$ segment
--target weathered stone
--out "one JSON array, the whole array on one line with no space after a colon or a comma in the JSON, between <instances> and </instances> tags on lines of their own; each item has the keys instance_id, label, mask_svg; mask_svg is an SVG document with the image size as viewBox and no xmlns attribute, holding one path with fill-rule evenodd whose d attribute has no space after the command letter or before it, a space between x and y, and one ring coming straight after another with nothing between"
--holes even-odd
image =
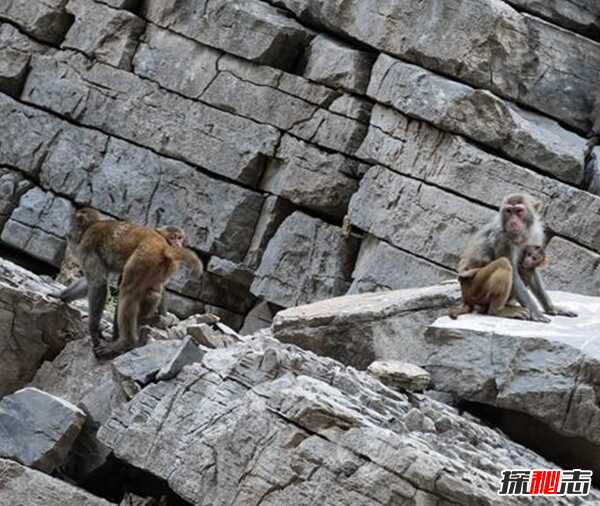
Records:
<instances>
[{"instance_id":1,"label":"weathered stone","mask_svg":"<svg viewBox=\"0 0 600 506\"><path fill-rule=\"evenodd\" d=\"M112 7L119 9L123 9L131 11L135 11L139 7L141 0L100 0L104 3Z\"/></svg>"},{"instance_id":2,"label":"weathered stone","mask_svg":"<svg viewBox=\"0 0 600 506\"><path fill-rule=\"evenodd\" d=\"M600 146L597 146L592 149L588 163L586 166L586 180L587 190L592 194L600 196Z\"/></svg>"},{"instance_id":3,"label":"weathered stone","mask_svg":"<svg viewBox=\"0 0 600 506\"><path fill-rule=\"evenodd\" d=\"M457 0L451 5L439 6L437 0L428 0L416 3L411 0L400 0L381 8L380 0L351 0L343 3L332 0L276 0L276 4L287 8L303 21L317 24L336 34L363 42L379 50L445 75L453 77L477 87L484 88L530 106L584 131L590 128L591 98L599 78L600 68L600 45L531 16L517 12L505 3L495 0ZM425 28L428 36L422 36Z\"/></svg>"},{"instance_id":4,"label":"weathered stone","mask_svg":"<svg viewBox=\"0 0 600 506\"><path fill-rule=\"evenodd\" d=\"M207 272L214 274L231 282L242 286L249 287L253 279L253 272L244 265L235 263L225 259L214 256L212 256L206 268Z\"/></svg>"},{"instance_id":5,"label":"weathered stone","mask_svg":"<svg viewBox=\"0 0 600 506\"><path fill-rule=\"evenodd\" d=\"M0 25L0 92L16 97L18 97L24 84L29 62L31 55L33 43L30 46L28 43L30 39L24 36L13 26L5 23Z\"/></svg>"},{"instance_id":6,"label":"weathered stone","mask_svg":"<svg viewBox=\"0 0 600 506\"><path fill-rule=\"evenodd\" d=\"M561 292L549 292L555 303L578 312L579 318L554 317L550 324L502 319L479 315L471 315L452 320L447 317L437 320L427 332L426 338L433 348L425 367L431 374L436 389L453 393L460 398L530 415L562 436L583 438L590 451L596 452L595 462L586 463L596 473L600 471L600 408L597 385L600 379L600 340L598 336L600 299Z\"/></svg>"},{"instance_id":7,"label":"weathered stone","mask_svg":"<svg viewBox=\"0 0 600 506\"><path fill-rule=\"evenodd\" d=\"M187 331L195 343L200 346L214 349L221 348L225 348L234 344L238 341L220 331L205 323L199 323L201 324L187 326Z\"/></svg>"},{"instance_id":8,"label":"weathered stone","mask_svg":"<svg viewBox=\"0 0 600 506\"><path fill-rule=\"evenodd\" d=\"M417 257L377 239L368 234L363 240L352 276L353 282L347 294L352 294L394 289L402 289L435 285L439 283L456 277L454 272L429 262L422 258Z\"/></svg>"},{"instance_id":9,"label":"weathered stone","mask_svg":"<svg viewBox=\"0 0 600 506\"><path fill-rule=\"evenodd\" d=\"M195 345L189 336L180 341L180 346L174 355L160 369L156 376L157 381L168 380L176 377L184 366L198 362L201 362L204 352Z\"/></svg>"},{"instance_id":10,"label":"weathered stone","mask_svg":"<svg viewBox=\"0 0 600 506\"><path fill-rule=\"evenodd\" d=\"M254 122L159 89L157 85L125 71L100 63L92 63L83 56L63 53L53 58L34 56L22 98L30 103L47 108L87 126L94 127L150 148L166 156L174 156L218 174L251 185L257 183L262 171L262 161L265 156L272 156L279 136L275 128Z\"/></svg>"},{"instance_id":11,"label":"weathered stone","mask_svg":"<svg viewBox=\"0 0 600 506\"><path fill-rule=\"evenodd\" d=\"M600 4L583 0L505 0L510 4L516 8L533 14L549 20L561 26L581 33L596 38L600 37Z\"/></svg>"},{"instance_id":12,"label":"weathered stone","mask_svg":"<svg viewBox=\"0 0 600 506\"><path fill-rule=\"evenodd\" d=\"M312 32L298 23L281 10L259 0L200 0L147 0L143 6L143 16L154 23L202 43L228 52L249 60L286 70L292 70L295 63L313 36Z\"/></svg>"},{"instance_id":13,"label":"weathered stone","mask_svg":"<svg viewBox=\"0 0 600 506\"><path fill-rule=\"evenodd\" d=\"M345 296L285 310L278 313L273 320L273 336L281 341L297 345L321 355L329 356L345 364L364 369L375 360L400 360L420 365L424 364L431 350L422 336L433 319L447 313L447 308L459 300L460 292L457 284L444 286Z\"/></svg>"},{"instance_id":14,"label":"weathered stone","mask_svg":"<svg viewBox=\"0 0 600 506\"><path fill-rule=\"evenodd\" d=\"M345 293L349 287L351 270L358 247L357 239L351 237L347 238L342 235L341 229L296 211L284 221L273 238L269 243L250 291L257 296L284 307L288 307Z\"/></svg>"},{"instance_id":15,"label":"weathered stone","mask_svg":"<svg viewBox=\"0 0 600 506\"><path fill-rule=\"evenodd\" d=\"M270 327L275 313L272 308L272 305L265 301L262 301L249 311L240 330L240 334L243 336L250 335L260 330Z\"/></svg>"},{"instance_id":16,"label":"weathered stone","mask_svg":"<svg viewBox=\"0 0 600 506\"><path fill-rule=\"evenodd\" d=\"M23 194L32 188L33 184L17 172L0 167L0 229L2 228L18 204Z\"/></svg>"},{"instance_id":17,"label":"weathered stone","mask_svg":"<svg viewBox=\"0 0 600 506\"><path fill-rule=\"evenodd\" d=\"M596 253L558 237L553 237L545 248L549 259L548 265L541 272L546 285L551 289L559 289L587 295L598 295L600 291L600 255Z\"/></svg>"},{"instance_id":18,"label":"weathered stone","mask_svg":"<svg viewBox=\"0 0 600 506\"><path fill-rule=\"evenodd\" d=\"M35 388L26 388L4 397L0 401L0 457L13 459L27 466L49 473L60 467L64 463L72 445L82 428L86 417L85 413L71 403Z\"/></svg>"},{"instance_id":19,"label":"weathered stone","mask_svg":"<svg viewBox=\"0 0 600 506\"><path fill-rule=\"evenodd\" d=\"M349 213L352 224L378 238L419 256L448 267L455 268L466 241L474 231L494 217L494 212L436 188L402 176L382 167L372 167L361 181L359 191L352 197Z\"/></svg>"},{"instance_id":20,"label":"weathered stone","mask_svg":"<svg viewBox=\"0 0 600 506\"><path fill-rule=\"evenodd\" d=\"M370 376L332 361L264 337L258 337L243 346L207 352L202 363L186 367L175 380L149 385L129 403L116 411L100 432L100 437L120 459L164 479L177 495L194 506L250 503L261 497L263 505L300 504L344 504L469 505L497 503L498 482L502 469L548 469L554 465L506 438L503 434L458 415L455 410L421 396L414 403L404 394L394 392ZM573 505L571 498L552 498L553 505ZM508 506L523 504L522 497L501 501ZM600 495L594 488L586 500L598 500ZM436 423L448 429L438 433Z\"/></svg>"},{"instance_id":21,"label":"weathered stone","mask_svg":"<svg viewBox=\"0 0 600 506\"><path fill-rule=\"evenodd\" d=\"M337 89L344 89L353 93L364 94L366 91L372 66L375 59L375 54L355 49L325 35L319 35L311 41L305 56L306 60L303 75L308 79L322 83Z\"/></svg>"},{"instance_id":22,"label":"weathered stone","mask_svg":"<svg viewBox=\"0 0 600 506\"><path fill-rule=\"evenodd\" d=\"M112 361L112 371L115 382L119 384L124 394L130 399L134 397L144 386L155 380L156 376L163 367L171 362L172 358L177 354L181 346L181 341L177 340L169 340L167 341L158 341L139 347L119 356Z\"/></svg>"},{"instance_id":23,"label":"weathered stone","mask_svg":"<svg viewBox=\"0 0 600 506\"><path fill-rule=\"evenodd\" d=\"M87 416L85 423L71 450L63 469L69 476L79 481L83 480L105 463L111 451L95 438L97 430L108 418L113 409L126 400L117 385L113 380L110 361L98 362L93 353L90 339L80 339L68 343L60 354L52 361L44 362L31 382L32 386L77 405Z\"/></svg>"},{"instance_id":24,"label":"weathered stone","mask_svg":"<svg viewBox=\"0 0 600 506\"><path fill-rule=\"evenodd\" d=\"M413 364L399 361L388 360L376 361L369 365L367 370L376 377L383 383L391 388L401 391L407 390L410 391L423 392L429 386L431 379L429 373L420 367Z\"/></svg>"},{"instance_id":25,"label":"weathered stone","mask_svg":"<svg viewBox=\"0 0 600 506\"><path fill-rule=\"evenodd\" d=\"M557 122L535 113L524 110L499 98L486 90L476 89L432 73L420 67L402 62L382 53L373 68L368 92L369 96L408 115L432 123L441 129L464 135L493 148L513 159L534 166L564 181L579 185L583 179L584 165L587 148L586 140L560 126Z\"/></svg>"},{"instance_id":26,"label":"weathered stone","mask_svg":"<svg viewBox=\"0 0 600 506\"><path fill-rule=\"evenodd\" d=\"M294 207L287 201L275 196L268 196L265 200L258 220L247 252L243 263L251 269L255 269L259 266L268 243L272 238L283 221L294 211Z\"/></svg>"},{"instance_id":27,"label":"weathered stone","mask_svg":"<svg viewBox=\"0 0 600 506\"><path fill-rule=\"evenodd\" d=\"M503 196L517 192L525 192L540 198L545 205L544 215L548 229L587 247L600 250L600 234L589 233L595 230L600 231L600 199L585 191L548 178L479 149L459 136L442 132L419 121L411 120L394 110L378 105L373 110L372 123L368 135L356 156L381 163L392 170L466 197L495 207L499 206ZM390 212L396 215L396 193L388 188L391 208ZM438 197L447 201L455 198L448 194ZM587 209L585 214L575 213L573 209ZM354 208L353 203L360 191L351 200L350 210ZM427 230L431 227L427 223L419 230ZM403 249L405 243L394 243ZM366 178L362 178L361 189L365 184ZM459 204L452 204L456 211ZM404 204L413 207L407 200ZM435 257L427 257L435 262ZM463 216L458 210L456 215Z\"/></svg>"},{"instance_id":28,"label":"weathered stone","mask_svg":"<svg viewBox=\"0 0 600 506\"><path fill-rule=\"evenodd\" d=\"M0 488L0 503L4 505L45 506L110 506L114 504L90 494L84 490L41 472L28 468L10 460L0 459L0 480L3 484Z\"/></svg>"},{"instance_id":29,"label":"weathered stone","mask_svg":"<svg viewBox=\"0 0 600 506\"><path fill-rule=\"evenodd\" d=\"M31 380L43 360L52 360L63 348L67 342L83 337L87 332L87 327L83 320L83 313L74 307L63 303L53 298L48 298L48 294L59 290L59 285L51 285L43 281L37 276L5 260L0 259L0 347L4 350L0 357L0 396L10 393L23 386Z\"/></svg>"},{"instance_id":30,"label":"weathered stone","mask_svg":"<svg viewBox=\"0 0 600 506\"><path fill-rule=\"evenodd\" d=\"M36 187L26 192L19 201L18 207L15 208L5 226L0 237L2 241L18 249L25 251L32 256L56 266L60 266L66 245L66 237L68 230L68 217L73 213L73 206L70 201L40 189Z\"/></svg>"},{"instance_id":31,"label":"weathered stone","mask_svg":"<svg viewBox=\"0 0 600 506\"><path fill-rule=\"evenodd\" d=\"M69 0L66 8L67 12L74 16L74 23L70 28L61 46L66 49L72 49L83 52L89 57L122 69L130 70L133 56L140 38L144 30L145 24L143 20L128 11L115 9L94 0Z\"/></svg>"},{"instance_id":32,"label":"weathered stone","mask_svg":"<svg viewBox=\"0 0 600 506\"><path fill-rule=\"evenodd\" d=\"M345 174L353 172L352 167L357 167L359 163L338 153L329 153L289 136L285 135L275 156L267 165L266 171L261 182L262 189L286 199L300 206L340 220L346 214L349 201L352 195L358 188L358 182Z\"/></svg>"},{"instance_id":33,"label":"weathered stone","mask_svg":"<svg viewBox=\"0 0 600 506\"><path fill-rule=\"evenodd\" d=\"M7 20L17 25L22 30L36 39L53 44L59 44L62 40L69 27L72 22L71 18L64 8L68 0L10 0L0 3L0 19Z\"/></svg>"}]
</instances>

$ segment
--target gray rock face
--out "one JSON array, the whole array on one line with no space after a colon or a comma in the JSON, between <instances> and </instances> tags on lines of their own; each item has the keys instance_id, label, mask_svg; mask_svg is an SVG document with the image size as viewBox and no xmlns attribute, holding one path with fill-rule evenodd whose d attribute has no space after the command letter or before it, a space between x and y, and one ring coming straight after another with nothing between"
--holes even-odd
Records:
<instances>
[{"instance_id":1,"label":"gray rock face","mask_svg":"<svg viewBox=\"0 0 600 506\"><path fill-rule=\"evenodd\" d=\"M554 466L526 449L509 441L500 433L457 415L455 410L421 396L415 406L406 395L393 392L368 375L273 340L258 337L247 345L206 353L203 363L185 368L174 381L149 385L129 403L118 410L98 434L119 458L168 481L171 490L193 505L244 504L262 498L262 504L364 504L455 504L470 505L498 503L497 492L501 470L516 468L546 468ZM522 498L501 500L506 505L523 504ZM572 505L572 500L556 497L553 504ZM597 490L593 490L588 500L600 500Z\"/></svg>"},{"instance_id":2,"label":"gray rock face","mask_svg":"<svg viewBox=\"0 0 600 506\"><path fill-rule=\"evenodd\" d=\"M560 434L581 437L600 452L600 409L597 386L600 376L600 341L598 335L600 299L557 292L551 292L552 299L559 305L578 311L579 317L575 320L555 316L550 324L507 320L478 315L465 316L453 321L446 317L436 321L427 332L427 340L433 348L425 367L431 374L436 389L453 393L462 398L527 414L543 422Z\"/></svg>"},{"instance_id":3,"label":"gray rock face","mask_svg":"<svg viewBox=\"0 0 600 506\"><path fill-rule=\"evenodd\" d=\"M219 0L215 1L203 0L199 2L192 0L149 0L144 3L142 15L151 22L174 31L199 42L232 53L248 60L288 70L303 52L305 47L313 36L312 32L295 21L283 11L259 0Z\"/></svg>"},{"instance_id":4,"label":"gray rock face","mask_svg":"<svg viewBox=\"0 0 600 506\"><path fill-rule=\"evenodd\" d=\"M353 282L347 294L352 294L394 289L403 289L435 285L447 280L456 278L455 272L439 266L394 247L383 241L381 241L368 234L362 241L359 253L352 276Z\"/></svg>"},{"instance_id":5,"label":"gray rock face","mask_svg":"<svg viewBox=\"0 0 600 506\"><path fill-rule=\"evenodd\" d=\"M175 354L171 357L169 361L164 364L156 375L156 379L160 381L175 378L184 366L198 362L201 362L204 352L199 349L193 342L190 336L188 336L181 341L180 345Z\"/></svg>"},{"instance_id":6,"label":"gray rock face","mask_svg":"<svg viewBox=\"0 0 600 506\"><path fill-rule=\"evenodd\" d=\"M533 14L549 20L559 25L592 37L598 38L600 34L600 5L594 2L589 2L585 0L507 0L507 2L516 8Z\"/></svg>"},{"instance_id":7,"label":"gray rock face","mask_svg":"<svg viewBox=\"0 0 600 506\"><path fill-rule=\"evenodd\" d=\"M592 150L590 154L590 159L586 168L589 172L588 191L593 194L600 196L600 146L595 146Z\"/></svg>"},{"instance_id":8,"label":"gray rock face","mask_svg":"<svg viewBox=\"0 0 600 506\"><path fill-rule=\"evenodd\" d=\"M0 489L0 503L7 505L48 506L63 506L67 504L71 506L110 506L114 504L103 499L96 497L81 489L43 473L23 466L10 460L0 459L0 477L3 485Z\"/></svg>"},{"instance_id":9,"label":"gray rock face","mask_svg":"<svg viewBox=\"0 0 600 506\"><path fill-rule=\"evenodd\" d=\"M57 44L61 42L71 23L71 19L65 9L65 5L68 0L10 0L0 5L0 19L5 19L17 25L24 31L36 39L53 44Z\"/></svg>"},{"instance_id":10,"label":"gray rock face","mask_svg":"<svg viewBox=\"0 0 600 506\"><path fill-rule=\"evenodd\" d=\"M32 184L20 174L8 169L0 168L0 228L4 226L6 222L14 210L18 205L22 195L32 188Z\"/></svg>"},{"instance_id":11,"label":"gray rock face","mask_svg":"<svg viewBox=\"0 0 600 506\"><path fill-rule=\"evenodd\" d=\"M111 451L96 439L96 432L107 419L114 408L126 400L117 384L113 380L110 362L98 362L93 353L90 339L78 339L67 344L61 353L52 361L44 362L36 374L30 385L78 406L86 415L85 423L71 450L65 463L62 468L72 479L83 480L105 463Z\"/></svg>"},{"instance_id":12,"label":"gray rock face","mask_svg":"<svg viewBox=\"0 0 600 506\"><path fill-rule=\"evenodd\" d=\"M357 50L325 35L319 35L312 40L305 56L306 61L303 75L308 79L322 83L337 89L343 89L353 93L364 94L366 91L372 66L375 59L375 54Z\"/></svg>"},{"instance_id":13,"label":"gray rock face","mask_svg":"<svg viewBox=\"0 0 600 506\"><path fill-rule=\"evenodd\" d=\"M279 135L274 129L159 89L156 85L127 72L99 63L94 64L81 55L71 55L64 53L53 59L35 56L32 60L32 68L26 82L23 99L33 104L44 107L81 123L145 146L168 156L172 155L225 177L251 185L256 183L260 175L262 157L272 155Z\"/></svg>"},{"instance_id":14,"label":"gray rock face","mask_svg":"<svg viewBox=\"0 0 600 506\"><path fill-rule=\"evenodd\" d=\"M0 259L0 347L4 350L0 357L0 396L8 394L22 387L32 379L43 360L51 360L62 350L67 342L84 337L87 332L87 326L83 320L83 313L74 307L66 305L54 298L49 298L48 294L59 289L59 285L44 283L40 278L6 260Z\"/></svg>"},{"instance_id":15,"label":"gray rock face","mask_svg":"<svg viewBox=\"0 0 600 506\"><path fill-rule=\"evenodd\" d=\"M352 173L352 168L358 165L357 161L348 158L338 153L333 154L326 152L285 134L274 159L269 162L261 183L262 189L286 199L298 205L336 219L341 220L347 211L348 204L352 195L358 187L358 182L345 174Z\"/></svg>"},{"instance_id":16,"label":"gray rock face","mask_svg":"<svg viewBox=\"0 0 600 506\"><path fill-rule=\"evenodd\" d=\"M587 146L585 139L563 128L555 121L550 120L541 115L530 112L502 100L488 91L474 88L440 76L415 65L407 64L386 55L380 55L373 69L369 86L368 95L383 104L389 105L403 113L426 121L446 131L462 134L501 152L511 158L535 167L560 179L578 185L582 182Z\"/></svg>"},{"instance_id":17,"label":"gray rock face","mask_svg":"<svg viewBox=\"0 0 600 506\"><path fill-rule=\"evenodd\" d=\"M366 369L383 383L393 389L401 391L407 390L410 391L423 392L430 384L431 378L428 372L416 365L404 362L390 360L388 361L375 361Z\"/></svg>"},{"instance_id":18,"label":"gray rock face","mask_svg":"<svg viewBox=\"0 0 600 506\"><path fill-rule=\"evenodd\" d=\"M282 224L268 246L251 288L252 293L280 306L288 307L345 293L350 286L350 275L358 245L356 239L344 237L340 228L335 227L303 214L296 212L286 219Z\"/></svg>"},{"instance_id":19,"label":"gray rock face","mask_svg":"<svg viewBox=\"0 0 600 506\"><path fill-rule=\"evenodd\" d=\"M34 388L26 388L0 399L0 457L13 459L25 465L50 473L63 464L84 423L86 415L75 405Z\"/></svg>"},{"instance_id":20,"label":"gray rock face","mask_svg":"<svg viewBox=\"0 0 600 506\"><path fill-rule=\"evenodd\" d=\"M62 45L64 49L73 49L83 52L90 58L124 69L130 69L133 56L137 46L139 37L143 34L145 25L144 21L135 15L125 10L117 10L94 0L69 0L65 10L74 17L74 23L70 28Z\"/></svg>"},{"instance_id":21,"label":"gray rock face","mask_svg":"<svg viewBox=\"0 0 600 506\"><path fill-rule=\"evenodd\" d=\"M363 42L379 50L478 87L482 87L534 108L582 130L589 130L591 99L600 70L600 45L526 14L520 14L504 3L496 0L458 0L452 5L439 6L436 0L415 3L410 0L397 1L381 10L379 0L357 0L341 3L330 0L277 0L277 5L285 6L302 20L316 23L337 34ZM430 36L423 38L424 29Z\"/></svg>"},{"instance_id":22,"label":"gray rock face","mask_svg":"<svg viewBox=\"0 0 600 506\"><path fill-rule=\"evenodd\" d=\"M339 297L281 311L275 317L273 323L273 335L280 341L293 344L322 355L331 357L345 364L364 369L376 360L398 360L423 365L431 352L430 345L423 340L424 333L432 320L447 313L447 308L459 300L461 291L456 283L451 285L408 290L391 291Z\"/></svg>"}]
</instances>

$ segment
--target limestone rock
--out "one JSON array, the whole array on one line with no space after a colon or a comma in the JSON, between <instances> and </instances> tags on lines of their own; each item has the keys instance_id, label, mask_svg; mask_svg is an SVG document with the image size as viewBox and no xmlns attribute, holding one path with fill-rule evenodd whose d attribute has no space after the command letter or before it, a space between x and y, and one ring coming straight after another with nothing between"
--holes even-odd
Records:
<instances>
[{"instance_id":1,"label":"limestone rock","mask_svg":"<svg viewBox=\"0 0 600 506\"><path fill-rule=\"evenodd\" d=\"M138 41L144 30L145 24L142 19L127 11L114 9L102 3L91 0L69 0L66 9L68 13L74 16L74 22L67 33L62 45L63 48L72 49L83 52L89 57L126 70L130 69L133 56L137 47Z\"/></svg>"},{"instance_id":2,"label":"limestone rock","mask_svg":"<svg viewBox=\"0 0 600 506\"><path fill-rule=\"evenodd\" d=\"M0 258L0 347L4 350L0 357L0 396L10 393L22 387L32 379L43 360L52 360L64 347L67 342L84 337L87 333L87 326L83 319L83 313L74 306L67 305L47 295L60 290L59 286L42 281L39 277L8 261Z\"/></svg>"},{"instance_id":3,"label":"limestone rock","mask_svg":"<svg viewBox=\"0 0 600 506\"><path fill-rule=\"evenodd\" d=\"M0 457L13 459L25 465L50 473L61 466L65 461L73 443L82 429L86 416L81 410L71 403L34 388L26 388L4 397L0 401Z\"/></svg>"},{"instance_id":4,"label":"limestone rock","mask_svg":"<svg viewBox=\"0 0 600 506\"><path fill-rule=\"evenodd\" d=\"M274 311L270 303L263 301L257 304L247 315L244 321L244 324L240 330L240 334L243 336L250 335L262 329L270 328L274 315Z\"/></svg>"},{"instance_id":5,"label":"limestone rock","mask_svg":"<svg viewBox=\"0 0 600 506\"><path fill-rule=\"evenodd\" d=\"M374 361L367 370L376 377L384 384L395 390L402 391L424 392L430 384L431 378L428 372L416 365L404 362L391 360Z\"/></svg>"},{"instance_id":6,"label":"limestone rock","mask_svg":"<svg viewBox=\"0 0 600 506\"><path fill-rule=\"evenodd\" d=\"M305 56L306 62L303 74L307 78L314 81L320 82L337 89L344 89L352 93L364 94L366 91L372 66L375 58L374 54L357 50L325 35L319 35L311 41Z\"/></svg>"},{"instance_id":7,"label":"limestone rock","mask_svg":"<svg viewBox=\"0 0 600 506\"><path fill-rule=\"evenodd\" d=\"M598 335L600 298L558 292L549 292L554 303L580 313L578 318L553 317L550 324L502 319L479 315L468 315L455 320L445 317L432 324L425 337L432 349L424 367L430 372L436 389L452 393L460 398L526 414L543 423L562 436L582 438L589 450L600 456L600 406L597 386L600 376L600 339ZM590 463L595 473L600 472L598 456Z\"/></svg>"},{"instance_id":8,"label":"limestone rock","mask_svg":"<svg viewBox=\"0 0 600 506\"><path fill-rule=\"evenodd\" d=\"M65 9L66 0L11 0L0 4L0 19L5 19L17 25L22 30L36 39L53 44L60 44L71 23L71 19Z\"/></svg>"},{"instance_id":9,"label":"limestone rock","mask_svg":"<svg viewBox=\"0 0 600 506\"><path fill-rule=\"evenodd\" d=\"M453 4L440 7L437 0L430 0L416 3L411 0L398 0L382 9L379 0L354 0L343 2L335 0L277 0L276 4L287 8L303 21L317 25L343 37L362 42L378 50L479 88L483 88L532 107L585 132L591 126L589 112L600 69L600 44L559 28L538 18L517 12L505 3L497 1L458 0Z\"/></svg>"},{"instance_id":10,"label":"limestone rock","mask_svg":"<svg viewBox=\"0 0 600 506\"><path fill-rule=\"evenodd\" d=\"M380 55L373 69L368 94L374 99L410 116L424 120L444 130L464 135L500 151L508 157L535 167L569 183L579 185L583 178L585 157L587 149L586 140L560 126L557 122L535 113L524 110L499 98L488 91L474 88L440 76L415 65L407 64L386 55Z\"/></svg>"},{"instance_id":11,"label":"limestone rock","mask_svg":"<svg viewBox=\"0 0 600 506\"><path fill-rule=\"evenodd\" d=\"M586 168L588 175L587 187L588 191L595 195L600 196L600 146L595 146L592 150L590 154L590 159Z\"/></svg>"},{"instance_id":12,"label":"limestone rock","mask_svg":"<svg viewBox=\"0 0 600 506\"><path fill-rule=\"evenodd\" d=\"M245 345L207 352L202 362L185 368L175 380L149 385L130 402L117 410L98 434L118 458L166 480L174 493L194 506L250 503L261 497L264 505L299 504L454 504L469 505L498 503L497 492L502 469L555 468L536 454L508 440L504 435L457 414L455 410L417 394L414 404L406 395L394 392L369 375L265 337L257 337ZM572 498L553 497L553 504L572 505ZM501 500L506 505L524 504L520 498ZM600 493L594 489L586 501L600 501Z\"/></svg>"},{"instance_id":13,"label":"limestone rock","mask_svg":"<svg viewBox=\"0 0 600 506\"><path fill-rule=\"evenodd\" d=\"M20 174L14 171L0 167L0 229L3 227L18 204L23 194L32 188L32 183L26 179Z\"/></svg>"},{"instance_id":14,"label":"limestone rock","mask_svg":"<svg viewBox=\"0 0 600 506\"><path fill-rule=\"evenodd\" d=\"M220 0L208 2L204 0L198 6L196 0L149 0L144 3L142 14L145 18L156 24L204 44L221 49L246 59L278 68L289 69L303 52L305 47L313 36L312 32L295 21L283 11L258 0Z\"/></svg>"},{"instance_id":15,"label":"limestone rock","mask_svg":"<svg viewBox=\"0 0 600 506\"><path fill-rule=\"evenodd\" d=\"M43 473L21 465L10 460L0 459L0 479L2 483L0 490L0 504L15 506L19 505L34 506L110 506L114 504L103 499L96 497L81 489Z\"/></svg>"},{"instance_id":16,"label":"limestone rock","mask_svg":"<svg viewBox=\"0 0 600 506\"><path fill-rule=\"evenodd\" d=\"M251 288L252 293L280 306L288 307L345 293L349 286L350 274L358 245L354 237L347 238L342 235L341 229L296 211L283 222L274 237L269 243Z\"/></svg>"},{"instance_id":17,"label":"limestone rock","mask_svg":"<svg viewBox=\"0 0 600 506\"><path fill-rule=\"evenodd\" d=\"M168 362L164 364L156 375L156 379L160 381L174 378L181 370L184 366L201 361L204 354L204 352L195 345L190 337L188 336L181 341L178 349Z\"/></svg>"},{"instance_id":18,"label":"limestone rock","mask_svg":"<svg viewBox=\"0 0 600 506\"><path fill-rule=\"evenodd\" d=\"M273 323L273 336L283 342L291 343L319 354L331 357L345 364L364 369L375 360L399 360L423 365L432 350L422 337L433 319L447 313L447 308L459 300L460 294L459 286L455 284L425 288L381 292L339 297L281 311L275 317Z\"/></svg>"}]
</instances>

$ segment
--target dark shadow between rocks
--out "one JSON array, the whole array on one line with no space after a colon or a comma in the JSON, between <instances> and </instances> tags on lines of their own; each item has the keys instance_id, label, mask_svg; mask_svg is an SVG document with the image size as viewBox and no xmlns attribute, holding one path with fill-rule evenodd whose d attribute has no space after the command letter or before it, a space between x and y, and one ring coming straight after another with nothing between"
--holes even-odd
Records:
<instances>
[{"instance_id":1,"label":"dark shadow between rocks","mask_svg":"<svg viewBox=\"0 0 600 506\"><path fill-rule=\"evenodd\" d=\"M580 437L569 437L558 433L554 430L530 415L473 402L461 401L457 407L462 411L467 411L492 427L500 429L514 441L528 448L552 462L565 469L586 469L594 471L593 482L595 486L600 486L600 447Z\"/></svg>"},{"instance_id":2,"label":"dark shadow between rocks","mask_svg":"<svg viewBox=\"0 0 600 506\"><path fill-rule=\"evenodd\" d=\"M59 269L51 265L33 257L20 250L15 249L5 244L0 242L0 257L10 261L38 275L47 275L54 278L58 273Z\"/></svg>"}]
</instances>

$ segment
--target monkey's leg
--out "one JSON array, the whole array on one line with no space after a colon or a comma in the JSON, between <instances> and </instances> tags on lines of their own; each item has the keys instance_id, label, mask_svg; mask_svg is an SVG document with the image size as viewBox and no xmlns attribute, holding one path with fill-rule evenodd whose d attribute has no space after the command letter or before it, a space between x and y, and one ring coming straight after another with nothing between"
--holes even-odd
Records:
<instances>
[{"instance_id":1,"label":"monkey's leg","mask_svg":"<svg viewBox=\"0 0 600 506\"><path fill-rule=\"evenodd\" d=\"M95 349L101 344L102 336L100 326L103 310L105 306L107 297L108 289L107 282L102 283L89 283L88 290L88 303L89 309L88 322L90 335L94 349Z\"/></svg>"},{"instance_id":2,"label":"monkey's leg","mask_svg":"<svg viewBox=\"0 0 600 506\"><path fill-rule=\"evenodd\" d=\"M125 290L121 287L117 312L117 317L119 332L119 336L117 340L109 343L104 342L96 348L96 355L100 358L112 358L118 355L134 348L137 341L138 331L138 322L140 302L140 296L137 291Z\"/></svg>"},{"instance_id":3,"label":"monkey's leg","mask_svg":"<svg viewBox=\"0 0 600 506\"><path fill-rule=\"evenodd\" d=\"M461 315L472 313L474 308L470 305L464 304L465 305L449 308L448 312L448 316L452 319L456 319Z\"/></svg>"},{"instance_id":4,"label":"monkey's leg","mask_svg":"<svg viewBox=\"0 0 600 506\"><path fill-rule=\"evenodd\" d=\"M577 317L577 313L573 311L568 310L555 306L551 301L544 286L539 273L535 269L534 271L531 280L530 288L543 307L546 314L557 316Z\"/></svg>"},{"instance_id":5,"label":"monkey's leg","mask_svg":"<svg viewBox=\"0 0 600 506\"><path fill-rule=\"evenodd\" d=\"M59 298L63 301L68 303L77 300L82 299L86 297L88 292L88 284L85 276L76 280L72 283L66 288L58 293L51 294Z\"/></svg>"},{"instance_id":6,"label":"monkey's leg","mask_svg":"<svg viewBox=\"0 0 600 506\"><path fill-rule=\"evenodd\" d=\"M157 314L161 305L163 293L162 286L160 285L156 287L149 290L144 297L141 302L140 311L140 322L152 321Z\"/></svg>"}]
</instances>

